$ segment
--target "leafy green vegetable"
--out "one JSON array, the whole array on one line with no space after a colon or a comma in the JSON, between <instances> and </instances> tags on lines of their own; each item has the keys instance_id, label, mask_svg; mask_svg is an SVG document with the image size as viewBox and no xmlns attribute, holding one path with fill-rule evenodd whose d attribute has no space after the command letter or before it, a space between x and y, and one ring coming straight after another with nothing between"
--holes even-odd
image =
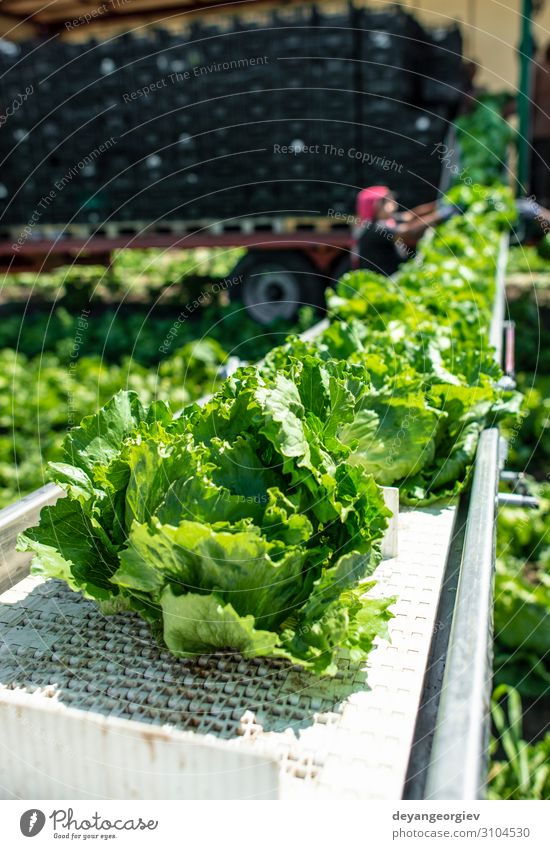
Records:
<instances>
[{"instance_id":1,"label":"leafy green vegetable","mask_svg":"<svg viewBox=\"0 0 550 849\"><path fill-rule=\"evenodd\" d=\"M508 147L514 137L514 130L502 114L505 96L492 94L484 94L476 98L476 103L472 111L459 117L456 121L457 137L462 159L464 164L462 178L486 186L501 182L505 177L508 161Z\"/></svg>"},{"instance_id":2,"label":"leafy green vegetable","mask_svg":"<svg viewBox=\"0 0 550 849\"><path fill-rule=\"evenodd\" d=\"M550 490L547 484L538 485L532 480L529 487L539 497L539 510L525 510L502 508L499 513L497 541L497 570L495 582L495 659L494 666L496 683L513 685L523 696L550 696L550 661L548 653L550 633Z\"/></svg>"},{"instance_id":3,"label":"leafy green vegetable","mask_svg":"<svg viewBox=\"0 0 550 849\"><path fill-rule=\"evenodd\" d=\"M546 800L550 799L550 732L542 740L534 744L529 744L522 739L523 734L522 709L520 696L514 688L500 685L493 693L492 714L498 737L492 741L491 747L493 758L489 779L488 799L509 799L520 800L525 799ZM497 745L501 746L507 760L503 761L496 756Z\"/></svg>"},{"instance_id":4,"label":"leafy green vegetable","mask_svg":"<svg viewBox=\"0 0 550 849\"><path fill-rule=\"evenodd\" d=\"M247 657L275 654L280 641L277 635L272 631L260 631L255 628L255 619L253 615L238 616L231 604L224 604L217 594L200 595L193 593L176 596L168 585L161 598L164 626L164 639L168 648L178 656L187 657L206 652L213 652L228 646Z\"/></svg>"},{"instance_id":5,"label":"leafy green vegetable","mask_svg":"<svg viewBox=\"0 0 550 849\"><path fill-rule=\"evenodd\" d=\"M389 513L375 481L347 463L348 450L335 436L348 407L339 400L352 398L345 370L306 363L294 382L280 374L269 381L250 369L240 369L204 408L189 407L176 419L161 401L144 408L135 393L118 393L105 407L69 433L65 441L66 463L54 465L53 472L68 496L42 514L40 525L22 536L21 547L35 553L34 569L45 575L61 578L96 600L136 610L162 631L167 648L177 654L227 650L284 657L319 674L335 674L342 651L355 661L364 660L375 636L385 634L391 600L364 600L361 584L380 560L380 542Z\"/></svg>"},{"instance_id":6,"label":"leafy green vegetable","mask_svg":"<svg viewBox=\"0 0 550 849\"><path fill-rule=\"evenodd\" d=\"M334 436L351 450L348 462L373 475L379 484L399 486L402 504L427 504L457 495L467 485L482 428L519 413L521 395L499 388L501 373L486 339L491 318L498 243L494 234L509 224L515 213L509 190L495 190L487 198L475 188L454 190L454 200L469 208L462 218L453 219L423 240L419 255L390 280L375 273L360 271L345 275L327 296L332 325L310 344L291 337L285 347L269 352L262 373L294 376L308 363L336 363L341 368L354 367L361 386L346 399L346 421Z\"/></svg>"}]
</instances>

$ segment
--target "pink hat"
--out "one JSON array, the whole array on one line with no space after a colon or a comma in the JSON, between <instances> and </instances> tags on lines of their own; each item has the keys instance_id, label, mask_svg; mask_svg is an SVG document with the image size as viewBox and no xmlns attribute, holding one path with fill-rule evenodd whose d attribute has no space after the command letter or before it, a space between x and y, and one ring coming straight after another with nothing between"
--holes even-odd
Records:
<instances>
[{"instance_id":1,"label":"pink hat","mask_svg":"<svg viewBox=\"0 0 550 849\"><path fill-rule=\"evenodd\" d=\"M390 193L390 189L385 186L371 186L360 191L357 196L357 200L356 209L358 217L363 221L372 221L375 216L377 203L384 198Z\"/></svg>"}]
</instances>

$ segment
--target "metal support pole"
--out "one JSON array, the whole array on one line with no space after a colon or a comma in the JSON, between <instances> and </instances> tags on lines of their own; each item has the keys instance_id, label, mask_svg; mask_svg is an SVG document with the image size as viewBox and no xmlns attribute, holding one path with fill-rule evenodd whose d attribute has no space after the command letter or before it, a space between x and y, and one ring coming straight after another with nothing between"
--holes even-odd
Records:
<instances>
[{"instance_id":1,"label":"metal support pole","mask_svg":"<svg viewBox=\"0 0 550 849\"><path fill-rule=\"evenodd\" d=\"M518 105L519 132L518 141L518 178L517 193L522 196L529 192L530 169L531 113L531 96L532 60L533 50L532 19L533 5L532 0L522 0L521 23L521 32L519 48L519 80L517 101Z\"/></svg>"}]
</instances>

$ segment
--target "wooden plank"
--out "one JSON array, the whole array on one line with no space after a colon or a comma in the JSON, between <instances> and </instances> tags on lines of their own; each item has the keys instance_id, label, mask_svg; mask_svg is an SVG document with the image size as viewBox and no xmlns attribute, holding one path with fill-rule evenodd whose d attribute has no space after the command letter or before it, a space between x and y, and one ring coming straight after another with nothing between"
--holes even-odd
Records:
<instances>
[{"instance_id":1,"label":"wooden plank","mask_svg":"<svg viewBox=\"0 0 550 849\"><path fill-rule=\"evenodd\" d=\"M32 39L37 36L38 28L30 21L20 21L14 16L3 14L0 10L0 36L7 36L12 41L20 41L28 39Z\"/></svg>"},{"instance_id":2,"label":"wooden plank","mask_svg":"<svg viewBox=\"0 0 550 849\"><path fill-rule=\"evenodd\" d=\"M154 19L158 19L173 10L180 10L184 13L196 11L208 11L209 7L219 15L221 11L217 0L165 0L114 0L105 0L105 2L75 2L75 0L62 0L46 6L38 0L9 0L0 5L12 15L24 17L31 14L37 22L48 24L62 24L67 21L83 17L96 11L98 19L102 18L111 20L114 18L145 15L154 15ZM262 5L277 6L270 0L243 0L243 3L232 3L229 12L233 15L248 11L250 6ZM291 0L291 5L298 2L298 0Z\"/></svg>"}]
</instances>

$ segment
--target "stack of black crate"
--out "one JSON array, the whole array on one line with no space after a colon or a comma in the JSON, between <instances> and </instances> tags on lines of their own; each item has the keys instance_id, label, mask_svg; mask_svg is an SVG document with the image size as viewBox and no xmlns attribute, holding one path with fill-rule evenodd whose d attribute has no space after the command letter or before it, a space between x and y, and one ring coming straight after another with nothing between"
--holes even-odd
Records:
<instances>
[{"instance_id":1,"label":"stack of black crate","mask_svg":"<svg viewBox=\"0 0 550 849\"><path fill-rule=\"evenodd\" d=\"M237 18L221 27L209 16L184 31L152 30L145 34L121 34L102 42L70 43L60 39L15 45L0 41L0 91L6 117L0 130L0 155L4 164L0 181L1 224L24 225L32 218L34 230L46 223L84 222L101 228L107 222L222 221L249 216L302 216L353 213L356 192L368 184L383 183L392 187L405 207L436 196L442 162L433 151L445 136L462 94L461 41L458 29L428 32L398 7L380 11L347 7L338 13L324 13L321 7L297 7L275 11L261 23ZM17 109L9 108L27 87L32 90Z\"/></svg>"},{"instance_id":2,"label":"stack of black crate","mask_svg":"<svg viewBox=\"0 0 550 849\"><path fill-rule=\"evenodd\" d=\"M357 122L360 145L367 155L361 181L363 185L376 184L389 185L396 193L401 204L406 207L432 199L436 196L440 180L441 161L436 148L446 136L461 97L462 77L461 41L458 30L444 32L448 38L458 34L458 43L454 42L449 50L437 55L433 37L409 14L397 8L380 12L363 9L357 12L358 54L358 97ZM439 44L445 43L443 31L438 31Z\"/></svg>"}]
</instances>

